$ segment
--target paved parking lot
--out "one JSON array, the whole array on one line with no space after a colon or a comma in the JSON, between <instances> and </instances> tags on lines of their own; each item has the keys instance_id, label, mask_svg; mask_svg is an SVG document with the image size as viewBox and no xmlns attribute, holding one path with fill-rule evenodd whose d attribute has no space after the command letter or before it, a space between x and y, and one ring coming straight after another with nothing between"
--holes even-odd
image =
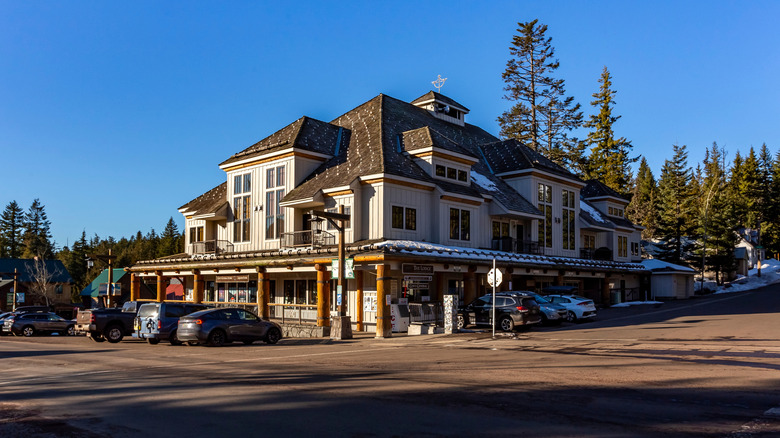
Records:
<instances>
[{"instance_id":1,"label":"paved parking lot","mask_svg":"<svg viewBox=\"0 0 780 438\"><path fill-rule=\"evenodd\" d=\"M73 337L0 338L0 416L0 436L233 436L237 435L266 436L574 436L597 437L670 436L778 436L780 425L771 411L780 406L780 344L777 321L780 314L780 293L774 289L729 296L718 296L647 308L607 309L593 322L536 329L493 339L488 332L379 339L360 334L354 340L286 339L275 345L235 345L218 348L159 345L151 346L135 340L110 345Z\"/></svg>"}]
</instances>

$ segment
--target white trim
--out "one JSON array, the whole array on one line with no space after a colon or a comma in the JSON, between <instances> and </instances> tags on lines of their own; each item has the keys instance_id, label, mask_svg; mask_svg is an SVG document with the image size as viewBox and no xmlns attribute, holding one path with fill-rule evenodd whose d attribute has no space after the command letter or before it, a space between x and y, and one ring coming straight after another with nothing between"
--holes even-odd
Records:
<instances>
[{"instance_id":1,"label":"white trim","mask_svg":"<svg viewBox=\"0 0 780 438\"><path fill-rule=\"evenodd\" d=\"M333 156L303 149L294 147L290 147L272 153L266 154L255 155L251 157L236 161L231 162L227 164L223 164L218 167L223 170L225 169L253 162L253 161L273 159L274 157L286 154L290 152L298 152L309 155L312 155L325 160L332 158Z\"/></svg>"}]
</instances>

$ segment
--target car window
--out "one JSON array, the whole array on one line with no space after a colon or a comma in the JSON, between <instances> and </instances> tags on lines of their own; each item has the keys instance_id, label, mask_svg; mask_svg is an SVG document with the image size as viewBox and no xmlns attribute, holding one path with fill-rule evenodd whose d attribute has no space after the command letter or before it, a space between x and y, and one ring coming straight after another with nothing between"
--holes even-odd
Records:
<instances>
[{"instance_id":1,"label":"car window","mask_svg":"<svg viewBox=\"0 0 780 438\"><path fill-rule=\"evenodd\" d=\"M147 317L155 315L159 312L158 307L158 305L154 304L145 304L140 307L138 314L139 317Z\"/></svg>"},{"instance_id":2,"label":"car window","mask_svg":"<svg viewBox=\"0 0 780 438\"><path fill-rule=\"evenodd\" d=\"M231 320L236 319L240 319L239 317L236 309L229 309L227 310L223 310L222 312L225 318Z\"/></svg>"},{"instance_id":3,"label":"car window","mask_svg":"<svg viewBox=\"0 0 780 438\"><path fill-rule=\"evenodd\" d=\"M258 318L253 314L247 311L243 310L237 310L237 312L239 319L249 321L256 321Z\"/></svg>"},{"instance_id":4,"label":"car window","mask_svg":"<svg viewBox=\"0 0 780 438\"><path fill-rule=\"evenodd\" d=\"M492 305L492 296L488 295L489 296L484 296L478 299L474 304L478 306Z\"/></svg>"},{"instance_id":5,"label":"car window","mask_svg":"<svg viewBox=\"0 0 780 438\"><path fill-rule=\"evenodd\" d=\"M183 316L186 312L184 306L180 305L167 305L165 309L165 317L176 318Z\"/></svg>"},{"instance_id":6,"label":"car window","mask_svg":"<svg viewBox=\"0 0 780 438\"><path fill-rule=\"evenodd\" d=\"M550 303L550 301L542 296L538 295L533 295L535 301L539 304L545 304Z\"/></svg>"},{"instance_id":7,"label":"car window","mask_svg":"<svg viewBox=\"0 0 780 438\"><path fill-rule=\"evenodd\" d=\"M64 318L61 317L57 315L49 315L49 321L64 321Z\"/></svg>"}]
</instances>

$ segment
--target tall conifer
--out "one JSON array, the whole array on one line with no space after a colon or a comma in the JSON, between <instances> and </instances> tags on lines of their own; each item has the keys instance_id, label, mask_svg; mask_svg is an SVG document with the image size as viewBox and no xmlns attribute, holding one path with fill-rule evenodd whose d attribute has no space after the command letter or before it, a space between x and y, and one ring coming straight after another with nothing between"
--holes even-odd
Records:
<instances>
[{"instance_id":1,"label":"tall conifer","mask_svg":"<svg viewBox=\"0 0 780 438\"><path fill-rule=\"evenodd\" d=\"M655 237L656 231L658 224L658 213L656 205L657 191L657 185L651 169L647 163L646 159L642 156L636 178L631 202L628 207L628 218L636 224L646 227L642 232L642 239L648 240Z\"/></svg>"},{"instance_id":2,"label":"tall conifer","mask_svg":"<svg viewBox=\"0 0 780 438\"><path fill-rule=\"evenodd\" d=\"M53 256L54 248L51 241L50 222L45 211L45 206L36 198L31 205L24 217L24 237L23 237L25 248L23 254L23 258L32 258L37 256L45 259Z\"/></svg>"},{"instance_id":3,"label":"tall conifer","mask_svg":"<svg viewBox=\"0 0 780 438\"><path fill-rule=\"evenodd\" d=\"M23 252L23 233L24 213L22 209L16 201L11 201L5 208L0 218L0 257L19 258Z\"/></svg>"},{"instance_id":4,"label":"tall conifer","mask_svg":"<svg viewBox=\"0 0 780 438\"><path fill-rule=\"evenodd\" d=\"M688 252L693 248L689 240L685 238L691 235L695 228L695 199L698 194L691 191L692 170L687 163L687 146L673 145L674 154L671 160L665 160L658 185L659 199L658 198L659 220L658 233L664 242L662 258L673 263L679 263L686 258Z\"/></svg>"}]
</instances>

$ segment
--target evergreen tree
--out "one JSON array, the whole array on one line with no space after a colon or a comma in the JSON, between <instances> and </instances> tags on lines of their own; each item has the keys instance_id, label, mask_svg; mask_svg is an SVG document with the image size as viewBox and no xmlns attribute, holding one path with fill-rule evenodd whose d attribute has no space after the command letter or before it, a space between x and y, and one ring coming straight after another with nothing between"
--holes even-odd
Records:
<instances>
[{"instance_id":1,"label":"evergreen tree","mask_svg":"<svg viewBox=\"0 0 780 438\"><path fill-rule=\"evenodd\" d=\"M659 258L675 263L679 263L686 258L686 254L692 249L692 245L685 238L691 235L695 228L695 199L698 194L691 190L692 171L687 162L687 146L673 145L674 154L672 160L665 160L658 185L659 198L658 203L659 217L658 232L664 242L663 251Z\"/></svg>"},{"instance_id":2,"label":"evergreen tree","mask_svg":"<svg viewBox=\"0 0 780 438\"><path fill-rule=\"evenodd\" d=\"M729 179L726 189L728 193L729 201L732 205L733 209L734 228L744 227L747 222L747 213L748 209L746 200L742 191L746 186L743 182L745 178L744 171L744 162L738 150L734 158L729 174Z\"/></svg>"},{"instance_id":3,"label":"evergreen tree","mask_svg":"<svg viewBox=\"0 0 780 438\"><path fill-rule=\"evenodd\" d=\"M771 253L776 254L780 254L780 202L776 202L780 199L780 152L779 150L772 166L771 179L769 186L769 197L774 202L769 202L767 209L770 220L768 224L764 228L763 237L768 243L763 245L768 247Z\"/></svg>"},{"instance_id":4,"label":"evergreen tree","mask_svg":"<svg viewBox=\"0 0 780 438\"><path fill-rule=\"evenodd\" d=\"M627 210L628 217L633 223L646 227L642 232L642 239L648 240L655 237L658 224L657 195L657 185L651 169L647 163L646 159L642 157L640 163L635 182L631 201Z\"/></svg>"},{"instance_id":5,"label":"evergreen tree","mask_svg":"<svg viewBox=\"0 0 780 438\"><path fill-rule=\"evenodd\" d=\"M565 97L564 79L557 79L552 75L559 66L559 61L554 58L554 49L551 44L551 37L546 36L547 26L534 21L518 23L518 28L509 49L511 57L508 61L502 77L506 85L504 98L515 104L498 118L501 128L500 135L504 138L516 138L559 164L569 167L579 167L582 160L583 147L577 139L569 137L569 133L580 126L582 122L582 114L579 104L575 103L573 97Z\"/></svg>"},{"instance_id":6,"label":"evergreen tree","mask_svg":"<svg viewBox=\"0 0 780 438\"><path fill-rule=\"evenodd\" d=\"M23 232L24 214L22 209L16 201L11 201L5 208L0 218L0 257L19 258L23 251Z\"/></svg>"},{"instance_id":7,"label":"evergreen tree","mask_svg":"<svg viewBox=\"0 0 780 438\"><path fill-rule=\"evenodd\" d=\"M735 261L733 253L737 238L733 225L734 206L729 202L729 196L726 185L725 151L713 142L712 148L706 151L704 165L699 206L699 221L706 266L710 271L715 273L717 283L721 285L729 273L734 269Z\"/></svg>"},{"instance_id":8,"label":"evergreen tree","mask_svg":"<svg viewBox=\"0 0 780 438\"><path fill-rule=\"evenodd\" d=\"M160 238L160 243L158 247L158 257L162 257L180 253L179 246L181 240L177 225L171 216Z\"/></svg>"},{"instance_id":9,"label":"evergreen tree","mask_svg":"<svg viewBox=\"0 0 780 438\"><path fill-rule=\"evenodd\" d=\"M613 108L615 104L614 96L617 92L611 89L612 84L609 72L605 66L599 80L600 86L599 92L593 94L594 100L590 104L598 109L600 113L591 116L584 126L591 129L586 140L591 149L587 167L587 179L596 179L619 193L627 194L626 188L632 179L632 173L630 165L638 159L629 156L633 146L625 137L615 138L613 126L622 116L613 116Z\"/></svg>"},{"instance_id":10,"label":"evergreen tree","mask_svg":"<svg viewBox=\"0 0 780 438\"><path fill-rule=\"evenodd\" d=\"M772 197L773 172L774 160L765 142L760 149L758 160L758 195L756 208L761 236L761 244L765 247L772 247L771 236L766 231L771 229L777 221L778 217L772 214L773 203L773 199L778 199Z\"/></svg>"},{"instance_id":11,"label":"evergreen tree","mask_svg":"<svg viewBox=\"0 0 780 438\"><path fill-rule=\"evenodd\" d=\"M757 228L761 219L759 210L761 194L760 191L760 182L759 163L753 148L751 147L748 155L743 162L742 171L742 178L739 182L739 192L744 200L744 205L746 209L744 219L744 226L753 229Z\"/></svg>"},{"instance_id":12,"label":"evergreen tree","mask_svg":"<svg viewBox=\"0 0 780 438\"><path fill-rule=\"evenodd\" d=\"M45 206L36 198L31 205L24 217L24 234L23 239L25 247L23 254L23 258L32 258L37 256L45 259L53 256L54 248L51 241L50 224L45 211Z\"/></svg>"}]
</instances>

